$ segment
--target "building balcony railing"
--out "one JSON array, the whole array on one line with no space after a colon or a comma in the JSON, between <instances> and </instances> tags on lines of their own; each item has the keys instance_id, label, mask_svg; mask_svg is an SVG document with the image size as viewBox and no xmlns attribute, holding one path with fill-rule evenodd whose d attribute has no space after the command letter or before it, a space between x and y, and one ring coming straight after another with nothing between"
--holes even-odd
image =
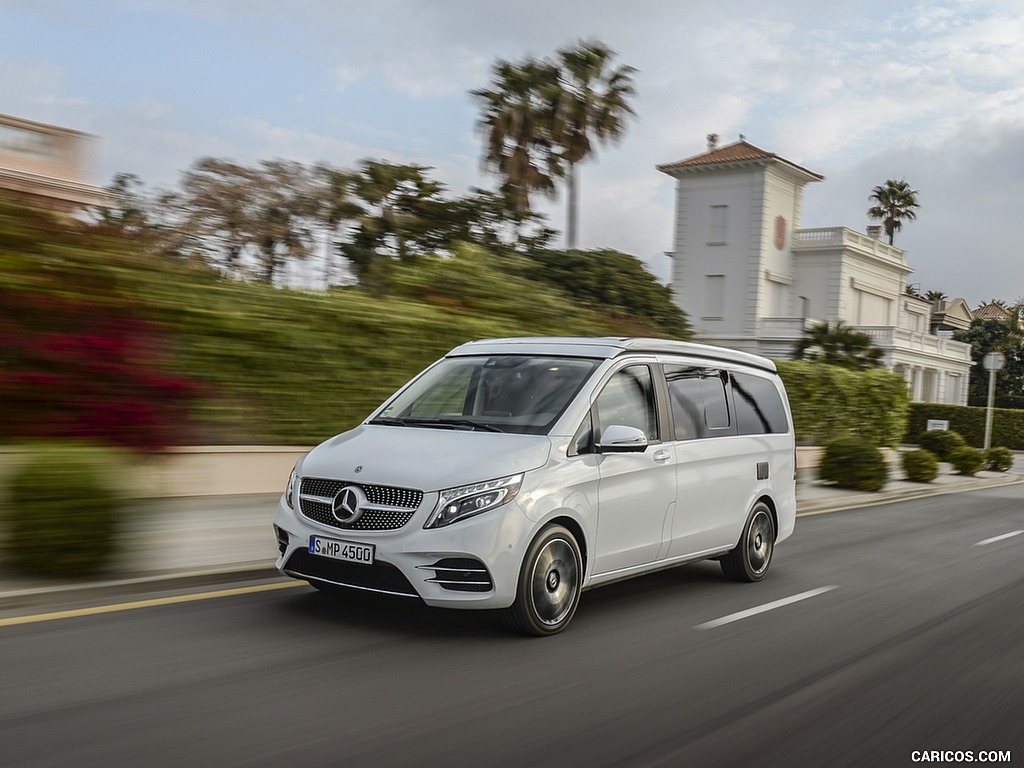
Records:
<instances>
[{"instance_id":1,"label":"building balcony railing","mask_svg":"<svg viewBox=\"0 0 1024 768\"><path fill-rule=\"evenodd\" d=\"M805 329L818 321L797 317L761 317L758 321L759 337L789 339L799 339L803 334Z\"/></svg>"},{"instance_id":2,"label":"building balcony railing","mask_svg":"<svg viewBox=\"0 0 1024 768\"><path fill-rule=\"evenodd\" d=\"M843 227L817 228L795 230L793 234L793 250L797 252L809 249L819 249L825 247L845 248L869 254L881 259L906 265L906 252L868 235Z\"/></svg>"},{"instance_id":3,"label":"building balcony railing","mask_svg":"<svg viewBox=\"0 0 1024 768\"><path fill-rule=\"evenodd\" d=\"M920 332L889 326L852 326L853 330L863 333L871 337L873 343L879 348L893 350L902 350L926 353L971 363L971 348L968 344Z\"/></svg>"}]
</instances>

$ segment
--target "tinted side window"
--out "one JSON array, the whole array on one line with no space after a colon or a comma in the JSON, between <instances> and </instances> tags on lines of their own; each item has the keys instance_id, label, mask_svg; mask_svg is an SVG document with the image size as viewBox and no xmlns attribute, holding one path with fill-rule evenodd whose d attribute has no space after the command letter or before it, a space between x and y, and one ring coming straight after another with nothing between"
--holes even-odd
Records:
<instances>
[{"instance_id":1,"label":"tinted side window","mask_svg":"<svg viewBox=\"0 0 1024 768\"><path fill-rule=\"evenodd\" d=\"M629 426L641 429L650 441L659 440L652 374L649 367L645 365L635 365L623 369L613 374L596 400L595 404L601 429L614 424Z\"/></svg>"},{"instance_id":2,"label":"tinted side window","mask_svg":"<svg viewBox=\"0 0 1024 768\"><path fill-rule=\"evenodd\" d=\"M675 440L686 440L722 434L721 430L728 430L731 425L730 412L723 375L720 371L695 367L666 366L665 370L674 422Z\"/></svg>"},{"instance_id":3,"label":"tinted side window","mask_svg":"<svg viewBox=\"0 0 1024 768\"><path fill-rule=\"evenodd\" d=\"M702 378L705 392L705 417L707 426L711 430L728 429L731 425L729 409L726 392L726 383L725 378L719 371L710 371Z\"/></svg>"},{"instance_id":4,"label":"tinted side window","mask_svg":"<svg viewBox=\"0 0 1024 768\"><path fill-rule=\"evenodd\" d=\"M704 399L700 369L673 367L666 366L665 371L674 423L674 436L676 440L687 440L706 436L704 412Z\"/></svg>"},{"instance_id":5,"label":"tinted side window","mask_svg":"<svg viewBox=\"0 0 1024 768\"><path fill-rule=\"evenodd\" d=\"M739 434L788 433L788 423L783 402L775 385L770 380L744 373L732 373L732 384L737 422Z\"/></svg>"}]
</instances>

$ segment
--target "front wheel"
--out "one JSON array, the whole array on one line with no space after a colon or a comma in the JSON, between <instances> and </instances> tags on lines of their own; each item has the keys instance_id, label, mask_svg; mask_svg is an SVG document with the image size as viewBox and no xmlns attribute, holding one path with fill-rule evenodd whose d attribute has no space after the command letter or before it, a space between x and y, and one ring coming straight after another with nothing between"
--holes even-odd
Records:
<instances>
[{"instance_id":1,"label":"front wheel","mask_svg":"<svg viewBox=\"0 0 1024 768\"><path fill-rule=\"evenodd\" d=\"M538 636L554 635L565 628L573 616L579 601L583 575L582 560L578 544L573 534L563 526L552 524L543 529L528 549L521 568L515 602L502 614L506 625L515 631Z\"/></svg>"},{"instance_id":2,"label":"front wheel","mask_svg":"<svg viewBox=\"0 0 1024 768\"><path fill-rule=\"evenodd\" d=\"M775 539L775 526L769 507L763 502L758 502L751 511L737 546L721 559L720 564L725 575L734 580L750 582L760 581L765 575L771 563Z\"/></svg>"}]
</instances>

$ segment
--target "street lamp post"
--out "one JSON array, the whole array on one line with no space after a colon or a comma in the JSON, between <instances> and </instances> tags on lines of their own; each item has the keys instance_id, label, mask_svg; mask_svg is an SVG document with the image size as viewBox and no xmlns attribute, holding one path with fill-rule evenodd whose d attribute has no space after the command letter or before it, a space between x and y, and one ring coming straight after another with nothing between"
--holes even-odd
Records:
<instances>
[{"instance_id":1,"label":"street lamp post","mask_svg":"<svg viewBox=\"0 0 1024 768\"><path fill-rule=\"evenodd\" d=\"M989 450L991 443L991 436L996 372L1005 366L1005 356L1002 352L994 351L986 354L983 360L983 367L989 371L989 383L987 399L986 420L984 443L984 449Z\"/></svg>"}]
</instances>

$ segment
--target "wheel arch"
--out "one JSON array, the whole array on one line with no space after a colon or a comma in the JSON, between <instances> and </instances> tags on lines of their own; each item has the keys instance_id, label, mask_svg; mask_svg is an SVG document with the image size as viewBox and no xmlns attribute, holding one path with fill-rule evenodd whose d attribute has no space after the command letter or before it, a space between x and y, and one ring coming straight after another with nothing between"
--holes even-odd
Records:
<instances>
[{"instance_id":1,"label":"wheel arch","mask_svg":"<svg viewBox=\"0 0 1024 768\"><path fill-rule=\"evenodd\" d=\"M567 515L558 515L546 521L541 528L554 524L560 525L564 527L572 533L580 550L580 555L582 559L583 573L587 573L587 567L589 559L587 540L583 528L577 520Z\"/></svg>"},{"instance_id":2,"label":"wheel arch","mask_svg":"<svg viewBox=\"0 0 1024 768\"><path fill-rule=\"evenodd\" d=\"M779 524L777 507L773 498L767 494L763 494L757 498L751 508L757 504L763 502L768 508L770 512L772 520L774 538L773 543L778 540L779 532Z\"/></svg>"}]
</instances>

